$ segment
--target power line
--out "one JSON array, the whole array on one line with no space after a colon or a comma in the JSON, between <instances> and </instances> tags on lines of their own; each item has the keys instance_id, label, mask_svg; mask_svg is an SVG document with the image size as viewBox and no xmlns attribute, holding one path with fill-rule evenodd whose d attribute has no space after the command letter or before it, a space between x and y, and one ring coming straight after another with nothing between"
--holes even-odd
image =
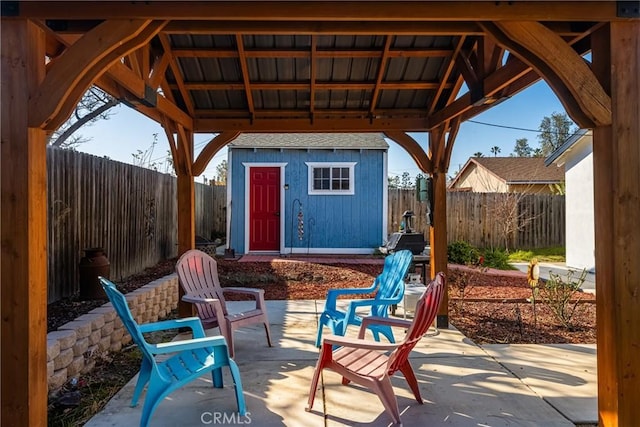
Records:
<instances>
[{"instance_id":1,"label":"power line","mask_svg":"<svg viewBox=\"0 0 640 427\"><path fill-rule=\"evenodd\" d=\"M472 120L467 120L467 122L493 127L503 128L517 130L538 133L543 133L539 130L536 130L524 128L509 126L490 123L483 122Z\"/></svg>"},{"instance_id":2,"label":"power line","mask_svg":"<svg viewBox=\"0 0 640 427\"><path fill-rule=\"evenodd\" d=\"M471 120L467 120L467 122L493 127L510 129L523 131L536 133L541 134L547 132L552 133L556 135L565 135L560 132L544 131L537 130L510 126L496 124ZM566 136L568 137L573 136L577 131L573 133Z\"/></svg>"},{"instance_id":3,"label":"power line","mask_svg":"<svg viewBox=\"0 0 640 427\"><path fill-rule=\"evenodd\" d=\"M211 141L210 137L209 139L206 139L199 142L194 143L194 149L202 146L206 144ZM167 154L169 155L159 157L151 160L149 162L151 163L160 160L165 161L171 157L171 154ZM219 156L215 156L214 158L218 157Z\"/></svg>"}]
</instances>

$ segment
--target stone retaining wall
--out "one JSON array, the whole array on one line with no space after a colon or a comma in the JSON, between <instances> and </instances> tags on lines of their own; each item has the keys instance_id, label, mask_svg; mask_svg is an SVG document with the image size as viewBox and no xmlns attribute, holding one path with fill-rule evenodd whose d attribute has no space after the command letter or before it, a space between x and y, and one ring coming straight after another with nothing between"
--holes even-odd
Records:
<instances>
[{"instance_id":1,"label":"stone retaining wall","mask_svg":"<svg viewBox=\"0 0 640 427\"><path fill-rule=\"evenodd\" d=\"M133 340L125 330L123 323L117 315L111 303L107 303L47 334L47 368L49 392L57 390L69 380L93 369L97 359L109 352L116 352ZM175 273L156 280L136 290L125 295L134 318L139 324L158 321L178 306L178 279Z\"/></svg>"}]
</instances>

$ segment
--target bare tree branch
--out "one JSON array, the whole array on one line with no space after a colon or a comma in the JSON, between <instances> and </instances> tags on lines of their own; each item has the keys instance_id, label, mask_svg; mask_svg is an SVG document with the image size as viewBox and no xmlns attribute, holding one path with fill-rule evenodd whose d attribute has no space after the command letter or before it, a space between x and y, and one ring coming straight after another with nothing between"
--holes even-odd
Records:
<instances>
[{"instance_id":1,"label":"bare tree branch","mask_svg":"<svg viewBox=\"0 0 640 427\"><path fill-rule=\"evenodd\" d=\"M50 145L58 147L63 146L69 137L81 127L85 124L95 119L119 103L117 99L113 98L98 108L81 117L78 116L78 110L76 110L76 117L79 119L71 125L61 134L50 143Z\"/></svg>"}]
</instances>

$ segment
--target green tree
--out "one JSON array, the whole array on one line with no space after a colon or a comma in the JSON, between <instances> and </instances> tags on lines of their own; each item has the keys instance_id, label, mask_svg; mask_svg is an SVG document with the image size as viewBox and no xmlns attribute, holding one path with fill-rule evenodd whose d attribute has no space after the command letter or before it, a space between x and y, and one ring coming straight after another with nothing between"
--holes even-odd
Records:
<instances>
[{"instance_id":1,"label":"green tree","mask_svg":"<svg viewBox=\"0 0 640 427\"><path fill-rule=\"evenodd\" d=\"M396 188L394 189L400 188L400 177L396 175L397 176L388 176L388 187L391 188Z\"/></svg>"},{"instance_id":2,"label":"green tree","mask_svg":"<svg viewBox=\"0 0 640 427\"><path fill-rule=\"evenodd\" d=\"M227 160L222 160L216 167L216 180L221 183L226 184L227 175L227 171L228 167Z\"/></svg>"},{"instance_id":3,"label":"green tree","mask_svg":"<svg viewBox=\"0 0 640 427\"><path fill-rule=\"evenodd\" d=\"M490 149L490 150L494 157L497 157L497 153L498 155L501 151L500 147L496 146L495 146Z\"/></svg>"},{"instance_id":4,"label":"green tree","mask_svg":"<svg viewBox=\"0 0 640 427\"><path fill-rule=\"evenodd\" d=\"M575 125L571 119L564 113L553 112L550 116L545 116L542 120L539 129L540 132L538 136L542 155L546 157L563 144L569 136L575 132Z\"/></svg>"},{"instance_id":5,"label":"green tree","mask_svg":"<svg viewBox=\"0 0 640 427\"><path fill-rule=\"evenodd\" d=\"M482 157L485 155L481 152L475 152L473 155L473 157Z\"/></svg>"},{"instance_id":6,"label":"green tree","mask_svg":"<svg viewBox=\"0 0 640 427\"><path fill-rule=\"evenodd\" d=\"M405 172L402 173L401 182L401 188L406 189L411 188L412 186L411 181L411 177L409 173L405 171Z\"/></svg>"},{"instance_id":7,"label":"green tree","mask_svg":"<svg viewBox=\"0 0 640 427\"><path fill-rule=\"evenodd\" d=\"M533 157L533 149L529 146L527 138L520 138L516 140L514 149L514 153L516 157Z\"/></svg>"}]
</instances>

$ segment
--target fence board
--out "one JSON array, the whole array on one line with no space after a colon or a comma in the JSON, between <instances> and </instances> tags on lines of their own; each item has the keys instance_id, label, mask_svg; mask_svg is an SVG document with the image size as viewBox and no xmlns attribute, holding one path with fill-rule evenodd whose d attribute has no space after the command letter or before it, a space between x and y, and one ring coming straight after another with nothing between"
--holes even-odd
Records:
<instances>
[{"instance_id":1,"label":"fence board","mask_svg":"<svg viewBox=\"0 0 640 427\"><path fill-rule=\"evenodd\" d=\"M532 195L493 193L449 192L447 196L447 235L449 243L461 240L478 247L519 248L538 248L565 245L565 196L551 195ZM397 232L404 210L412 210L416 215L414 219L414 228L429 238L429 230L426 222L425 203L416 201L414 189L389 189L388 224L388 233ZM502 226L510 220L519 224L512 227L512 232L505 237L506 231ZM513 207L515 213L508 215L504 213Z\"/></svg>"},{"instance_id":2,"label":"fence board","mask_svg":"<svg viewBox=\"0 0 640 427\"><path fill-rule=\"evenodd\" d=\"M116 281L154 265L161 260L177 256L177 213L176 178L170 175L70 150L63 150L49 147L47 151L48 193L48 301L52 302L79 293L78 264L85 248L104 247L111 264L110 270L111 278ZM205 237L224 234L226 190L197 183L195 187L196 207L196 232Z\"/></svg>"}]
</instances>

